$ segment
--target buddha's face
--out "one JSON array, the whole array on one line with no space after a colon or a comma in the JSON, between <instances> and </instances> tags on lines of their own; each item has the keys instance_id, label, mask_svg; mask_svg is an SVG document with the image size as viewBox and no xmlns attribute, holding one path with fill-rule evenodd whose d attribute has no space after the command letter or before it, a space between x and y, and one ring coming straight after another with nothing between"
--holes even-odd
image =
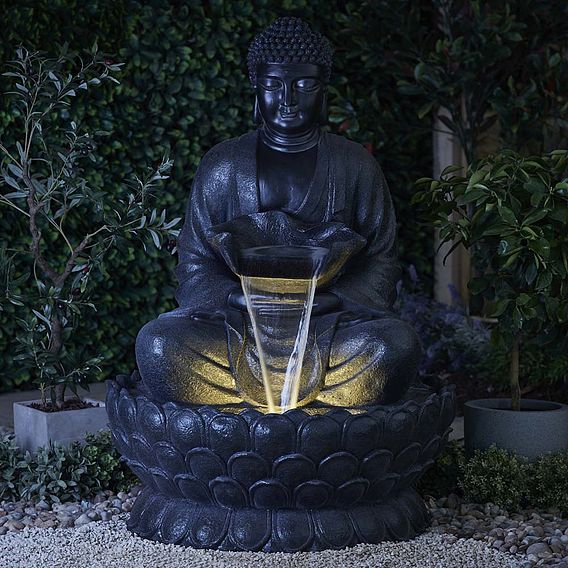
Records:
<instances>
[{"instance_id":1,"label":"buddha's face","mask_svg":"<svg viewBox=\"0 0 568 568\"><path fill-rule=\"evenodd\" d=\"M256 94L260 112L264 121L270 129L281 135L297 135L311 130L319 121L326 88L324 68L318 65L301 63L282 64L264 63L257 66L257 75Z\"/></svg>"}]
</instances>

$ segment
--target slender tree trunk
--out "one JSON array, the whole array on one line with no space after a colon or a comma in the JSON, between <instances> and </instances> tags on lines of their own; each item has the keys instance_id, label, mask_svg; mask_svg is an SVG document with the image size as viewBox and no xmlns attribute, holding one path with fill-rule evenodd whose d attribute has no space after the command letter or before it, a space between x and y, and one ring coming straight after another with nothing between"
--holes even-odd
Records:
<instances>
[{"instance_id":1,"label":"slender tree trunk","mask_svg":"<svg viewBox=\"0 0 568 568\"><path fill-rule=\"evenodd\" d=\"M514 340L511 353L510 368L511 405L513 411L521 411L520 401L521 399L521 392L519 380L519 368L520 348L521 338L519 333Z\"/></svg>"},{"instance_id":2,"label":"slender tree trunk","mask_svg":"<svg viewBox=\"0 0 568 568\"><path fill-rule=\"evenodd\" d=\"M63 344L63 338L62 336L63 330L61 322L58 316L54 314L51 319L51 334L49 348L50 352L57 354L60 352ZM64 405L65 388L66 388L65 384L59 384L55 386L55 392L56 406L60 409L62 409Z\"/></svg>"}]
</instances>

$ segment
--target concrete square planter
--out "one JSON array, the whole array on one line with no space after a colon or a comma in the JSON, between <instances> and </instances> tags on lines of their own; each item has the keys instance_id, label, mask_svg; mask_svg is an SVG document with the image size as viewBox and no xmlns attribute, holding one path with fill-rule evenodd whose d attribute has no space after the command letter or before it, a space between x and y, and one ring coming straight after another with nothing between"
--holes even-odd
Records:
<instances>
[{"instance_id":1,"label":"concrete square planter","mask_svg":"<svg viewBox=\"0 0 568 568\"><path fill-rule=\"evenodd\" d=\"M49 445L50 440L66 445L74 441L83 440L85 433L94 433L102 429L108 429L108 420L105 403L100 401L86 398L85 401L100 405L99 406L75 410L68 410L57 412L44 412L31 407L32 403L40 402L39 400L14 403L14 427L16 442L22 450L36 451L38 447Z\"/></svg>"}]
</instances>

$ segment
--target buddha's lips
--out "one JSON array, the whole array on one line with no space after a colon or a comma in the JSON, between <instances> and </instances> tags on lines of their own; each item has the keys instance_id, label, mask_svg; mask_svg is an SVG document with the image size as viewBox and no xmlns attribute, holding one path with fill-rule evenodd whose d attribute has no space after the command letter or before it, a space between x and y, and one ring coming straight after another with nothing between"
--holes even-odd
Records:
<instances>
[{"instance_id":1,"label":"buddha's lips","mask_svg":"<svg viewBox=\"0 0 568 568\"><path fill-rule=\"evenodd\" d=\"M299 113L298 110L290 111L284 110L280 110L280 114L282 118L295 118L298 114Z\"/></svg>"}]
</instances>

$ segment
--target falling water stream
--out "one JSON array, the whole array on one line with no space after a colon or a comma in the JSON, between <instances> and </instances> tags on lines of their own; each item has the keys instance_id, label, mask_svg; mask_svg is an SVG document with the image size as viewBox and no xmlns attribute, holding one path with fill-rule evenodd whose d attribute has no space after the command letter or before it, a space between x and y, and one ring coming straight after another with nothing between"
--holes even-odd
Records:
<instances>
[{"instance_id":1,"label":"falling water stream","mask_svg":"<svg viewBox=\"0 0 568 568\"><path fill-rule=\"evenodd\" d=\"M310 321L318 275L326 249L314 247L263 247L248 250L246 275L240 275L241 282L256 344L266 398L268 412L284 412L297 406L300 392L303 362L309 335Z\"/></svg>"}]
</instances>

